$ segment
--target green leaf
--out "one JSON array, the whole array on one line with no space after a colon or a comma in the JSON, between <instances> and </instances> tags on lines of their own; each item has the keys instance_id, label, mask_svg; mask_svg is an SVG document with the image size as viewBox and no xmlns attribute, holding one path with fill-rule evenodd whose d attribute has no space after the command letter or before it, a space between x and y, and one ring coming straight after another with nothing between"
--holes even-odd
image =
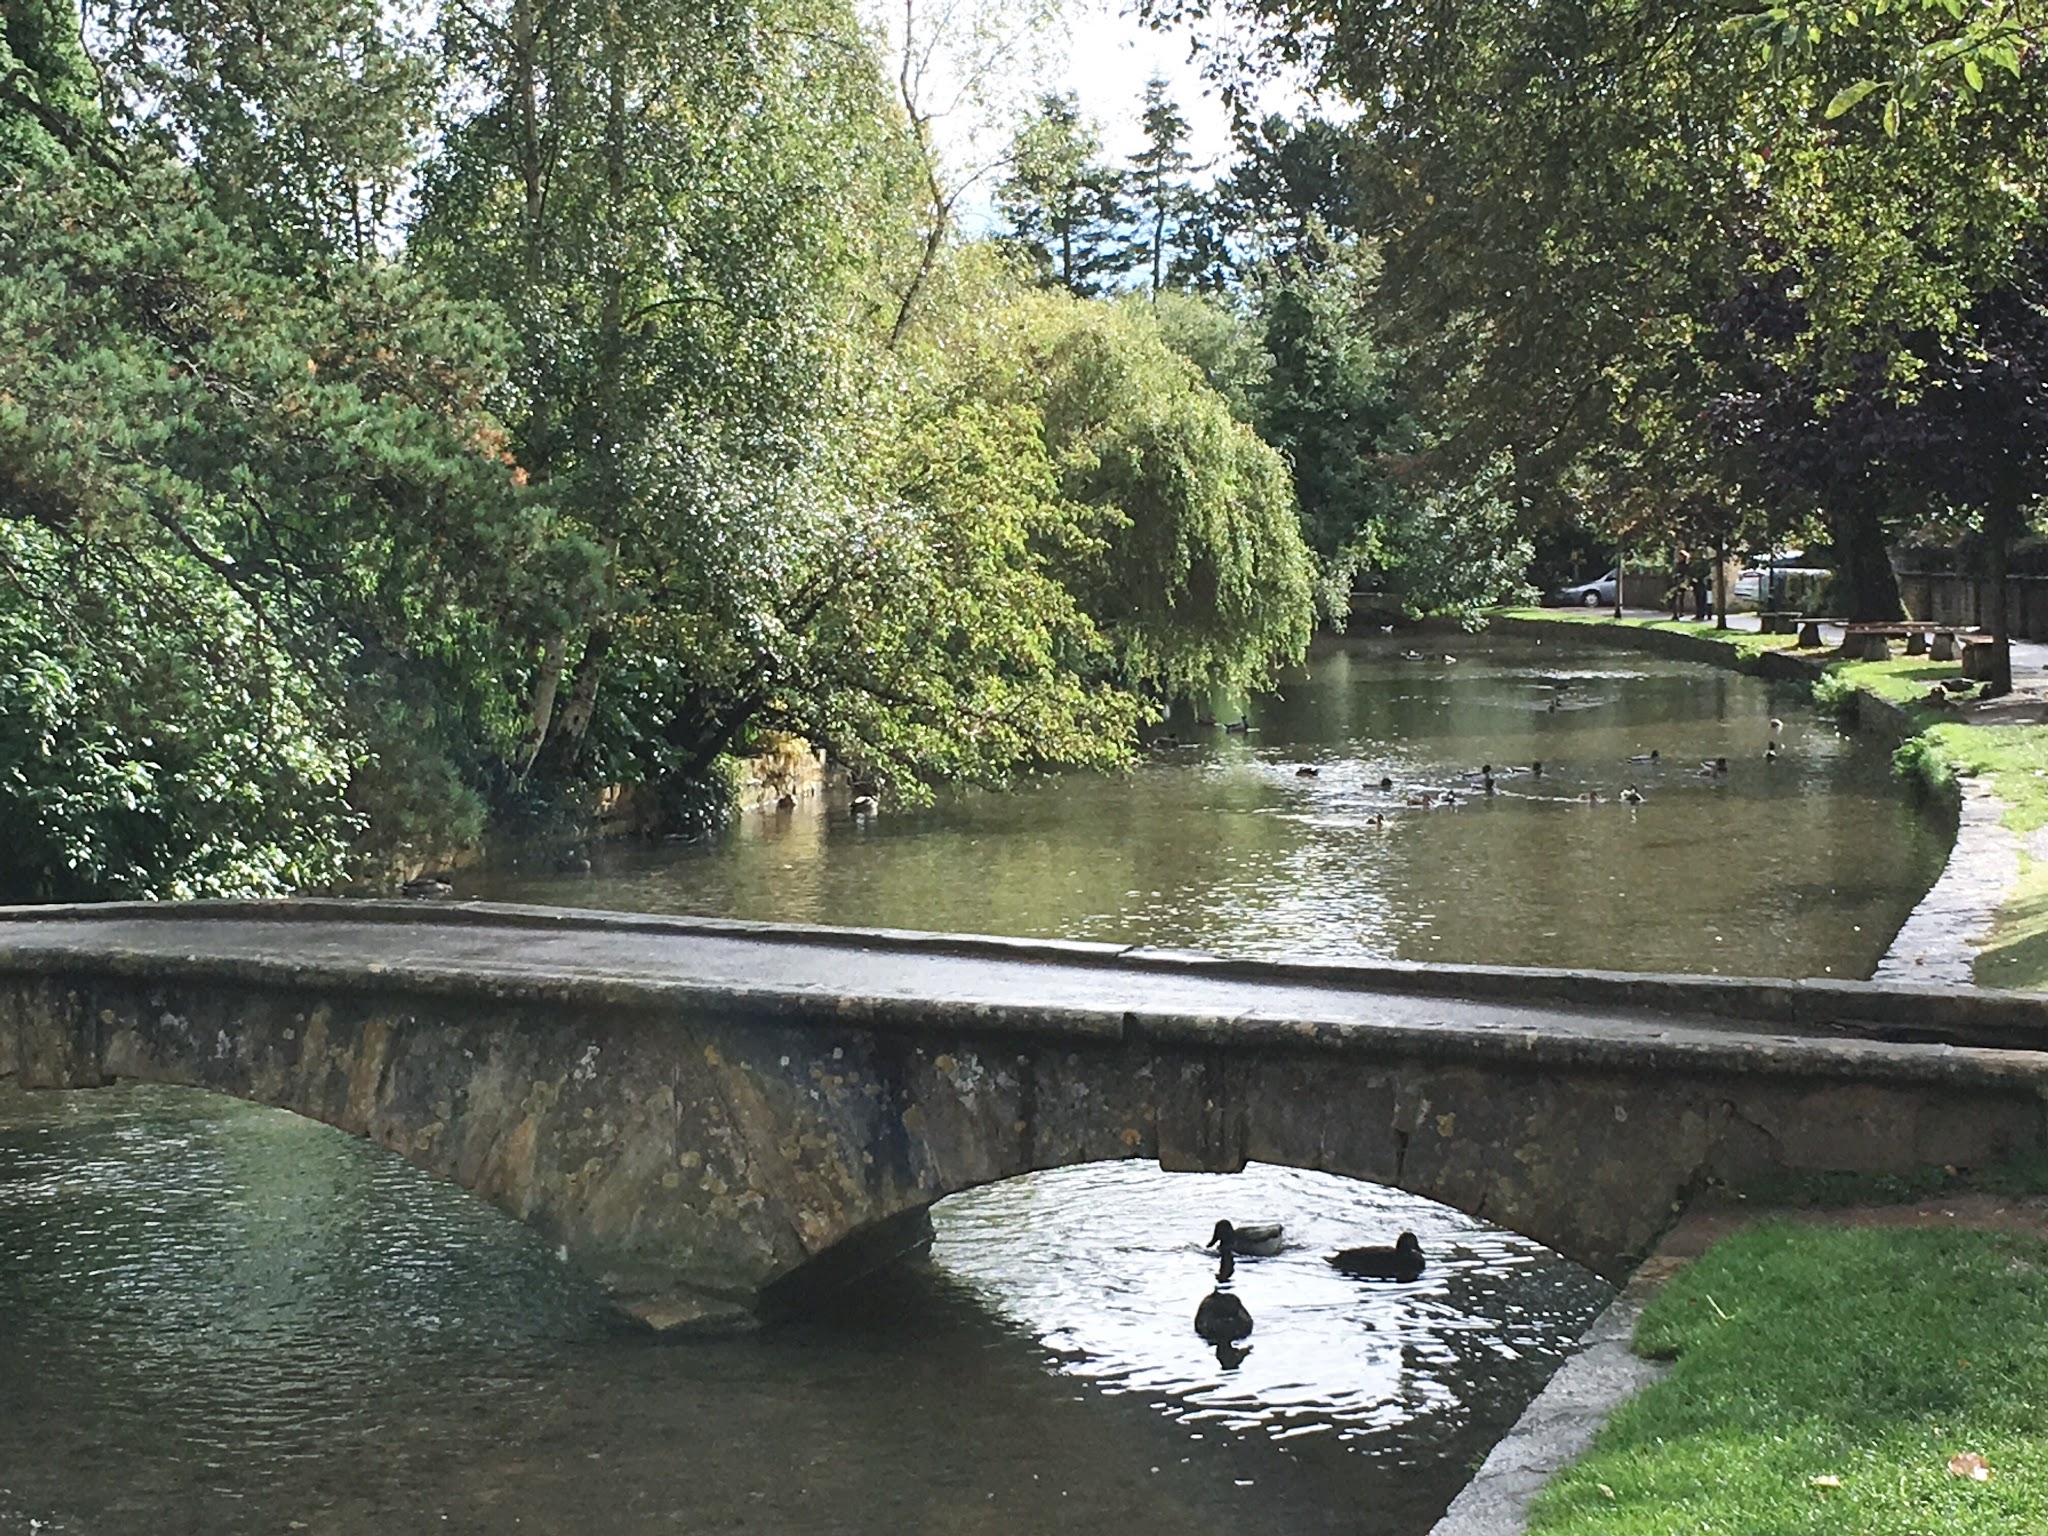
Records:
<instances>
[{"instance_id":1,"label":"green leaf","mask_svg":"<svg viewBox=\"0 0 2048 1536\"><path fill-rule=\"evenodd\" d=\"M1974 59L1965 59L1963 67L1964 78L1971 91L1977 92L1983 89L1983 71Z\"/></svg>"},{"instance_id":2,"label":"green leaf","mask_svg":"<svg viewBox=\"0 0 2048 1536\"><path fill-rule=\"evenodd\" d=\"M1879 87L1879 81L1866 79L1855 82L1839 91L1828 104L1824 113L1825 118L1833 119L1841 116L1853 108Z\"/></svg>"}]
</instances>

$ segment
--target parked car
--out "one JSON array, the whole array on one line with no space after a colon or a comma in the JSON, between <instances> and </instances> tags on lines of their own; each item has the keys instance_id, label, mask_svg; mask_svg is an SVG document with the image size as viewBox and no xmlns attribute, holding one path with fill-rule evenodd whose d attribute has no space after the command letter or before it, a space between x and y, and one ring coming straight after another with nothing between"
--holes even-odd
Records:
<instances>
[{"instance_id":1,"label":"parked car","mask_svg":"<svg viewBox=\"0 0 2048 1536\"><path fill-rule=\"evenodd\" d=\"M1618 569L1612 569L1603 575L1590 581L1559 589L1552 594L1551 602L1556 605L1594 607L1615 605L1619 575Z\"/></svg>"},{"instance_id":2,"label":"parked car","mask_svg":"<svg viewBox=\"0 0 2048 1536\"><path fill-rule=\"evenodd\" d=\"M1834 573L1824 568L1808 566L1803 552L1789 551L1763 566L1743 568L1730 591L1732 599L1754 604L1760 608L1777 608L1802 605Z\"/></svg>"}]
</instances>

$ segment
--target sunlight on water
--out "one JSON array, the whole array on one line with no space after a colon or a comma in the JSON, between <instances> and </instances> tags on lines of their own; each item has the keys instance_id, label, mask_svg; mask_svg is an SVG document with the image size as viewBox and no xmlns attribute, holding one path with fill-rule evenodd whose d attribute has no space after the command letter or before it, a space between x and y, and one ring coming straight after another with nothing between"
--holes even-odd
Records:
<instances>
[{"instance_id":1,"label":"sunlight on water","mask_svg":"<svg viewBox=\"0 0 2048 1536\"><path fill-rule=\"evenodd\" d=\"M1322 1174L1255 1164L1236 1175L1169 1174L1150 1166L1117 1164L1064 1169L955 1196L936 1207L934 1261L963 1279L998 1312L1031 1329L1065 1372L1110 1390L1141 1394L1178 1422L1283 1439L1323 1432L1372 1450L1413 1454L1467 1409L1473 1390L1534 1391L1611 1290L1544 1248L1419 1197ZM1220 1215L1240 1222L1281 1221L1287 1247L1272 1257L1239 1259L1227 1286L1249 1309L1255 1325L1241 1360L1202 1341L1193 1330L1194 1311L1216 1283L1217 1255L1202 1249ZM1356 1280L1329 1267L1324 1255L1343 1247L1390 1243L1403 1230L1414 1230L1430 1260L1422 1278L1409 1284Z\"/></svg>"}]
</instances>

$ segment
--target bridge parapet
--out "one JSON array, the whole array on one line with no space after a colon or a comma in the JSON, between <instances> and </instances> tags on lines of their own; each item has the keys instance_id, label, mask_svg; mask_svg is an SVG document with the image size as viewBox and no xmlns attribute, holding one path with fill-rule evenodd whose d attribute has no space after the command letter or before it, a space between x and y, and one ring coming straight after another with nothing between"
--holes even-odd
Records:
<instances>
[{"instance_id":1,"label":"bridge parapet","mask_svg":"<svg viewBox=\"0 0 2048 1536\"><path fill-rule=\"evenodd\" d=\"M2047 1152L2048 998L1946 988L1435 967L1238 961L1141 949L502 908L303 901L0 912L0 1075L51 1088L124 1078L189 1083L295 1111L371 1138L535 1224L600 1279L624 1307L658 1326L739 1321L917 1242L937 1198L1022 1172L1132 1155L1177 1168L1234 1170L1250 1159L1326 1170L1415 1191L1522 1232L1612 1275L1626 1271L1700 1184L1773 1172L1887 1171Z\"/></svg>"}]
</instances>

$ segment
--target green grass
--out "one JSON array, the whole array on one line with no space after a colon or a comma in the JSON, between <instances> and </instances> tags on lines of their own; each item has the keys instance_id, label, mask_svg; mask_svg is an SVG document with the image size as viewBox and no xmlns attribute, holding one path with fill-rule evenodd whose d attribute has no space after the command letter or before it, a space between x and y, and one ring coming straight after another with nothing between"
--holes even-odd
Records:
<instances>
[{"instance_id":1,"label":"green grass","mask_svg":"<svg viewBox=\"0 0 2048 1536\"><path fill-rule=\"evenodd\" d=\"M1680 1533L1858 1533L1867 1536L2048 1531L2048 1418L2039 1407L2048 1373L2048 1242L2006 1233L1816 1228L1772 1222L1730 1237L1680 1274L1651 1304L1637 1332L1638 1351L1676 1359L1670 1376L1615 1412L1584 1459L1554 1479L1537 1500L1530 1529L1541 1536L1676 1536ZM1950 1474L1950 1458L1967 1451L1987 1458L1992 1476L1984 1483Z\"/></svg>"},{"instance_id":2,"label":"green grass","mask_svg":"<svg viewBox=\"0 0 2048 1536\"><path fill-rule=\"evenodd\" d=\"M1816 707L1834 712L1846 708L1859 691L1900 706L1916 733L1895 754L1895 769L1923 789L1945 794L1956 775L1984 779L2003 803L2002 823L2022 836L2048 825L2048 724L1975 724L1923 703L1932 684L1959 675L1956 665L1918 657L1900 657L1881 662L1830 661L1813 688ZM1999 911L1991 940L1979 953L1974 976L1981 985L2048 991L2048 866L2027 861L2020 885ZM1711 625L1629 620L1620 626L1674 631L1719 642L1744 659L1790 645L1790 638L1715 630ZM1563 622L1604 622L1602 613L1523 608L1513 616Z\"/></svg>"}]
</instances>

